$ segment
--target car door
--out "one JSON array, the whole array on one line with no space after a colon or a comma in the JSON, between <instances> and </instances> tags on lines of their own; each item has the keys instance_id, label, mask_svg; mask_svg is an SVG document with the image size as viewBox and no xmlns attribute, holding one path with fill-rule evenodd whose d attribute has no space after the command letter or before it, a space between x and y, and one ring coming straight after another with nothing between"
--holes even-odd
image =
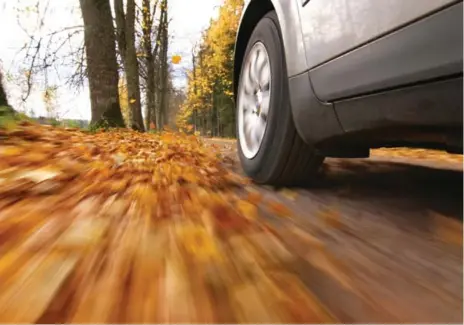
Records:
<instances>
[{"instance_id":1,"label":"car door","mask_svg":"<svg viewBox=\"0 0 464 325\"><path fill-rule=\"evenodd\" d=\"M346 53L401 27L430 13L458 1L451 0L335 0L296 0L301 2L299 10L307 64L310 70L320 66L341 56ZM328 84L327 73L310 73L311 79L317 95L324 100L329 100L342 94L338 88L338 94L330 93Z\"/></svg>"}]
</instances>

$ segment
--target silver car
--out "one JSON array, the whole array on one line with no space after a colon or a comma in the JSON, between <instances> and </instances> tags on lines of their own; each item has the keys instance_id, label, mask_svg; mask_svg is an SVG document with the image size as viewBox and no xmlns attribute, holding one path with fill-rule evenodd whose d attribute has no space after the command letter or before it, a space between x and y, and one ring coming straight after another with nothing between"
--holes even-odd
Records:
<instances>
[{"instance_id":1,"label":"silver car","mask_svg":"<svg viewBox=\"0 0 464 325\"><path fill-rule=\"evenodd\" d=\"M446 0L246 0L236 40L234 64L234 85L237 119L238 150L243 170L258 183L285 185L311 181L325 157L368 157L370 148L390 146L404 146L441 149L462 153L463 99L462 63L463 55L463 1Z\"/></svg>"}]
</instances>

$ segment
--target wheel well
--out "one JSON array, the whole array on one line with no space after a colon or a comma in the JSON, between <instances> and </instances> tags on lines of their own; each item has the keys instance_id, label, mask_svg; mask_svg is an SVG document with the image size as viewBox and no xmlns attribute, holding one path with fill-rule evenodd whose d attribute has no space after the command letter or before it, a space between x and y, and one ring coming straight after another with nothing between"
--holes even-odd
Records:
<instances>
[{"instance_id":1,"label":"wheel well","mask_svg":"<svg viewBox=\"0 0 464 325\"><path fill-rule=\"evenodd\" d=\"M236 41L234 57L234 85L234 100L236 100L238 84L243 58L246 50L247 44L249 40L254 29L263 16L270 11L274 9L272 2L269 0L255 0L250 2L242 19Z\"/></svg>"}]
</instances>

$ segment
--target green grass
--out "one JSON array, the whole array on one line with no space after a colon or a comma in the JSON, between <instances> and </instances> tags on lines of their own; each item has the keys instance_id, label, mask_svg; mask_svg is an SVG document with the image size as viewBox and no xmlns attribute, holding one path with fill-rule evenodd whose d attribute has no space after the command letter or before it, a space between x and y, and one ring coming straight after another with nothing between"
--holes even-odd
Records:
<instances>
[{"instance_id":1,"label":"green grass","mask_svg":"<svg viewBox=\"0 0 464 325\"><path fill-rule=\"evenodd\" d=\"M31 122L32 120L25 114L20 112L16 112L15 110L8 106L0 106L0 128L11 128L15 126L18 122L23 121L27 121Z\"/></svg>"}]
</instances>

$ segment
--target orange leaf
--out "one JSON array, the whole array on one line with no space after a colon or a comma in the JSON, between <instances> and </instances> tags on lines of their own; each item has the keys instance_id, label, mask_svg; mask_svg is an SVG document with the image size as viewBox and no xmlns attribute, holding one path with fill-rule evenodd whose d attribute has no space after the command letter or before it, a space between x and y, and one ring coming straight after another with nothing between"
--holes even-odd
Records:
<instances>
[{"instance_id":1,"label":"orange leaf","mask_svg":"<svg viewBox=\"0 0 464 325\"><path fill-rule=\"evenodd\" d=\"M318 212L320 216L323 220L325 224L334 228L339 228L342 226L341 217L339 211L336 210L331 208L327 208Z\"/></svg>"},{"instance_id":2,"label":"orange leaf","mask_svg":"<svg viewBox=\"0 0 464 325\"><path fill-rule=\"evenodd\" d=\"M258 210L256 206L244 200L241 200L237 202L236 205L241 214L248 219L249 219L253 220L257 218L258 214Z\"/></svg>"},{"instance_id":3,"label":"orange leaf","mask_svg":"<svg viewBox=\"0 0 464 325\"><path fill-rule=\"evenodd\" d=\"M251 203L256 204L256 205L262 202L262 197L261 193L257 192L249 192L246 198L246 200L250 202Z\"/></svg>"},{"instance_id":4,"label":"orange leaf","mask_svg":"<svg viewBox=\"0 0 464 325\"><path fill-rule=\"evenodd\" d=\"M177 55L173 55L172 58L172 63L175 64L179 64L181 60L181 56Z\"/></svg>"},{"instance_id":5,"label":"orange leaf","mask_svg":"<svg viewBox=\"0 0 464 325\"><path fill-rule=\"evenodd\" d=\"M293 215L292 211L287 207L281 203L279 202L273 201L269 201L267 204L267 205L271 212L281 217L289 217Z\"/></svg>"}]
</instances>

